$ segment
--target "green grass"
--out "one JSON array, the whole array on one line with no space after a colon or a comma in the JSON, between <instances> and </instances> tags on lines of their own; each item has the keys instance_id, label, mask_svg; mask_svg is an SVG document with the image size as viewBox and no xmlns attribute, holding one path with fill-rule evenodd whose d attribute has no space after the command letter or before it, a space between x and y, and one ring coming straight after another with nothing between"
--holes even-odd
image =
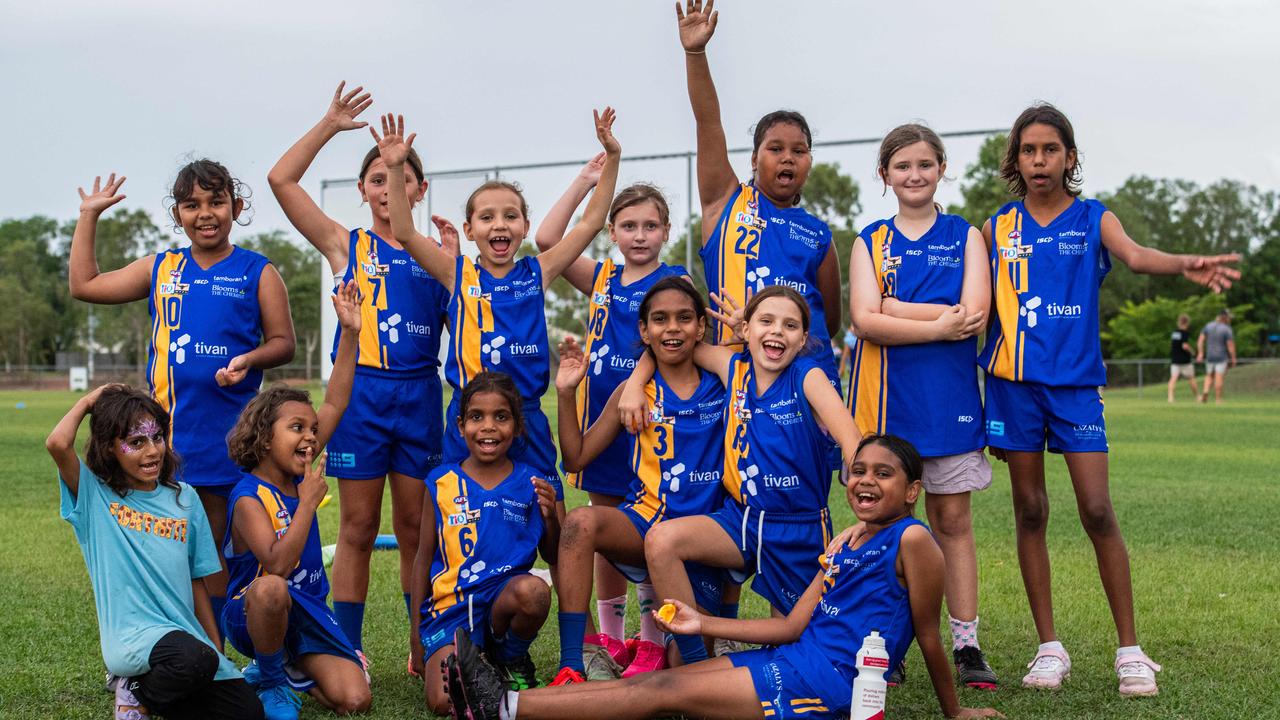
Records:
<instances>
[{"instance_id":1,"label":"green grass","mask_svg":"<svg viewBox=\"0 0 1280 720\"><path fill-rule=\"evenodd\" d=\"M994 694L962 691L962 704L991 704L1016 718L1230 718L1276 713L1274 689L1280 662L1280 537L1274 532L1280 508L1280 385L1273 380L1277 369L1248 368L1229 378L1228 405L1165 404L1163 386L1107 392L1112 494L1131 555L1140 641L1149 654L1164 665L1159 698L1120 700L1112 670L1115 636L1090 547L1078 522L1064 463L1052 456L1047 463L1052 513L1049 530L1058 629L1074 660L1073 676L1061 692L1051 695L1022 690L1016 684L1037 643L1017 569L1007 471L998 464L993 487L973 499L981 578L982 643L1006 687ZM54 469L42 446L43 437L75 398L71 393L0 391L0 484L6 498L0 509L0 711L3 718L104 718L111 713L111 698L101 690L103 673L90 585L70 528L59 518ZM404 675L407 633L393 552L375 555L364 641L373 664L374 718L426 717L419 684ZM940 718L921 658L911 650L908 683L890 694L889 713L894 718ZM554 614L533 650L544 676L554 672L557 655ZM324 543L335 541L338 515L336 502L319 513ZM848 524L852 514L837 491L830 501L837 526ZM748 591L743 597L743 616L765 615L764 603ZM315 702L307 701L302 717L328 716ZM384 532L389 532L389 508L383 512ZM571 506L583 498L570 490Z\"/></svg>"}]
</instances>

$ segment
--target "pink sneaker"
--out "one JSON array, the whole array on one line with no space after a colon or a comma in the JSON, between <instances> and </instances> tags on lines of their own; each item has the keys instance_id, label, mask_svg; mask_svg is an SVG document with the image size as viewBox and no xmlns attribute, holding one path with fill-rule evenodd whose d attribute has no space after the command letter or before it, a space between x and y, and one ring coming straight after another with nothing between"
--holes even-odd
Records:
<instances>
[{"instance_id":1,"label":"pink sneaker","mask_svg":"<svg viewBox=\"0 0 1280 720\"><path fill-rule=\"evenodd\" d=\"M1060 688L1064 680L1070 677L1071 661L1065 651L1051 650L1039 650L1036 656L1028 666L1029 671L1022 680L1023 687L1044 690L1056 690Z\"/></svg>"},{"instance_id":2,"label":"pink sneaker","mask_svg":"<svg viewBox=\"0 0 1280 720\"><path fill-rule=\"evenodd\" d=\"M627 644L616 638L601 633L593 637L597 644L602 645L608 652L611 658L621 667L626 667L630 661L631 657L631 651Z\"/></svg>"},{"instance_id":3,"label":"pink sneaker","mask_svg":"<svg viewBox=\"0 0 1280 720\"><path fill-rule=\"evenodd\" d=\"M1158 694L1158 688L1155 677L1155 672L1162 670L1161 666L1153 661L1143 653L1122 655L1115 660L1115 667L1119 682L1119 693L1123 696L1129 697L1142 696L1153 696Z\"/></svg>"},{"instance_id":4,"label":"pink sneaker","mask_svg":"<svg viewBox=\"0 0 1280 720\"><path fill-rule=\"evenodd\" d=\"M641 640L636 642L634 658L622 674L623 679L639 674L663 669L667 667L665 650L661 645L651 642Z\"/></svg>"}]
</instances>

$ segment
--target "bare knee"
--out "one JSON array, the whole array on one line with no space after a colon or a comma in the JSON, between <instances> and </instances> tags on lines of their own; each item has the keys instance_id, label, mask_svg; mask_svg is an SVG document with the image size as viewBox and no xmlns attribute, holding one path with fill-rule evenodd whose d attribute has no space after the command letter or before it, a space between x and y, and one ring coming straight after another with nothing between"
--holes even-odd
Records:
<instances>
[{"instance_id":1,"label":"bare knee","mask_svg":"<svg viewBox=\"0 0 1280 720\"><path fill-rule=\"evenodd\" d=\"M361 553L371 553L373 548L380 524L380 514L375 511L371 513L352 514L341 518L338 543Z\"/></svg>"},{"instance_id":2,"label":"bare knee","mask_svg":"<svg viewBox=\"0 0 1280 720\"><path fill-rule=\"evenodd\" d=\"M275 615L282 615L290 609L291 600L289 596L287 582L281 577L274 575L264 575L253 582L246 592L246 611L256 613L260 612Z\"/></svg>"},{"instance_id":3,"label":"bare knee","mask_svg":"<svg viewBox=\"0 0 1280 720\"><path fill-rule=\"evenodd\" d=\"M1105 537L1119 534L1118 523L1111 502L1105 501L1093 501L1081 506L1079 512L1082 525L1087 533L1092 537Z\"/></svg>"},{"instance_id":4,"label":"bare knee","mask_svg":"<svg viewBox=\"0 0 1280 720\"><path fill-rule=\"evenodd\" d=\"M551 594L549 586L541 579L531 575L523 575L515 578L509 583L507 591L511 593L516 604L518 614L528 617L545 618L549 613L551 601Z\"/></svg>"},{"instance_id":5,"label":"bare knee","mask_svg":"<svg viewBox=\"0 0 1280 720\"><path fill-rule=\"evenodd\" d=\"M589 506L576 508L568 513L563 522L561 533L561 545L567 548L574 547L588 541L594 547L594 540L598 527L598 523L594 513Z\"/></svg>"},{"instance_id":6,"label":"bare knee","mask_svg":"<svg viewBox=\"0 0 1280 720\"><path fill-rule=\"evenodd\" d=\"M1015 518L1019 529L1024 531L1043 532L1047 524L1049 511L1047 496L1041 494L1032 495L1019 497L1015 496Z\"/></svg>"},{"instance_id":7,"label":"bare knee","mask_svg":"<svg viewBox=\"0 0 1280 720\"><path fill-rule=\"evenodd\" d=\"M644 547L647 564L651 566L655 564L664 564L679 558L682 544L682 538L679 528L672 524L660 522L649 530L644 539Z\"/></svg>"},{"instance_id":8,"label":"bare knee","mask_svg":"<svg viewBox=\"0 0 1280 720\"><path fill-rule=\"evenodd\" d=\"M333 705L332 710L339 715L347 715L367 712L371 706L371 693L367 685L360 684L343 690L337 697L330 698Z\"/></svg>"},{"instance_id":9,"label":"bare knee","mask_svg":"<svg viewBox=\"0 0 1280 720\"><path fill-rule=\"evenodd\" d=\"M944 506L936 509L931 513L932 529L936 534L950 540L957 540L966 538L972 535L972 527L971 514L967 508Z\"/></svg>"}]
</instances>

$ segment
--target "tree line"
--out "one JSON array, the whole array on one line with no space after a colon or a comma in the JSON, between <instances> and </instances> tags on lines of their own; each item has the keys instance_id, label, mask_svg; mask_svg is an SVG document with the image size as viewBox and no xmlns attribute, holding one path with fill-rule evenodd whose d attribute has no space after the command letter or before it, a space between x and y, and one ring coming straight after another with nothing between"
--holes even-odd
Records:
<instances>
[{"instance_id":1,"label":"tree line","mask_svg":"<svg viewBox=\"0 0 1280 720\"><path fill-rule=\"evenodd\" d=\"M1129 177L1118 189L1093 194L1115 212L1135 241L1173 253L1214 254L1236 252L1243 256L1240 281L1221 298L1179 278L1137 275L1118 262L1103 285L1099 299L1105 356L1115 358L1161 357L1168 351L1168 336L1179 313L1189 313L1195 331L1225 306L1233 309L1239 355L1273 355L1280 326L1280 204L1276 193L1225 178L1205 186L1190 181L1136 176ZM74 222L36 216L0 221L0 354L6 368L54 364L58 352L83 352L87 346L89 305L70 298L67 283L67 261ZM298 340L295 367L311 378L329 344L320 334L321 257L300 239L279 230L238 237L235 243L270 257L286 282ZM858 231L854 223L861 210L859 184L835 163L816 163L804 188L804 206L830 224L844 283L842 298L847 298L848 259ZM158 227L148 212L137 209L111 212L98 223L97 258L103 270L121 267L139 257L187 242L170 227ZM946 208L978 227L1003 204L1012 199L998 173L1006 138L994 135L982 144L978 158L959 178L962 203ZM127 365L145 364L151 324L144 302L93 309L95 343ZM565 331L581 334L586 302L561 278L548 292L548 323ZM689 234L673 238L665 251L669 263L683 263ZM607 234L601 233L588 252L601 259L610 251ZM703 291L702 263L695 252L690 274ZM692 238L701 238L700 217L690 224ZM521 254L537 252L530 237Z\"/></svg>"}]
</instances>

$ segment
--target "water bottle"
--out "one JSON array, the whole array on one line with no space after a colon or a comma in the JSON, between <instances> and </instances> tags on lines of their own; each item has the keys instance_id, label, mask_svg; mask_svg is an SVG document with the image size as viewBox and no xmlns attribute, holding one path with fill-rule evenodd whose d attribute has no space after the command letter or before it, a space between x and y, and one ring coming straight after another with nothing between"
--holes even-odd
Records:
<instances>
[{"instance_id":1,"label":"water bottle","mask_svg":"<svg viewBox=\"0 0 1280 720\"><path fill-rule=\"evenodd\" d=\"M856 665L858 672L853 684L850 715L850 720L884 720L887 685L883 675L889 668L889 657L886 650L884 638L874 629L864 640L862 646L857 654Z\"/></svg>"}]
</instances>

